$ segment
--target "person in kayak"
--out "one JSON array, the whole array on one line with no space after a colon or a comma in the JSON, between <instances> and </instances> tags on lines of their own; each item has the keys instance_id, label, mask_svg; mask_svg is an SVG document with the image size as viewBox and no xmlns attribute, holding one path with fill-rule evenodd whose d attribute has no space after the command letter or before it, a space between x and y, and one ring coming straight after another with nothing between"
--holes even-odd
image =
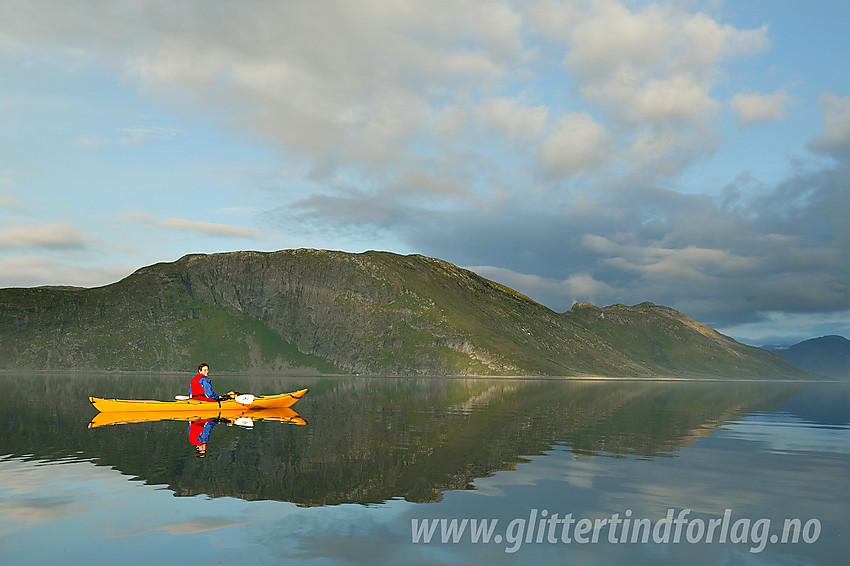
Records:
<instances>
[{"instance_id":1,"label":"person in kayak","mask_svg":"<svg viewBox=\"0 0 850 566\"><path fill-rule=\"evenodd\" d=\"M189 397L193 399L207 401L220 401L230 398L227 396L220 396L215 393L212 388L211 381L209 377L209 365L205 363L201 363L198 368L198 373L192 379L190 383Z\"/></svg>"}]
</instances>

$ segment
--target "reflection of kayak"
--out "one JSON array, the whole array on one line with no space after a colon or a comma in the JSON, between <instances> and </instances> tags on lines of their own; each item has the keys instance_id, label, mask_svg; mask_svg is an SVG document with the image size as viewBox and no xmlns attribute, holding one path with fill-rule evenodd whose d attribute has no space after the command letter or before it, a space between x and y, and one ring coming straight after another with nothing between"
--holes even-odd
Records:
<instances>
[{"instance_id":1,"label":"reflection of kayak","mask_svg":"<svg viewBox=\"0 0 850 566\"><path fill-rule=\"evenodd\" d=\"M90 401L99 412L183 412L196 413L200 410L211 412L215 411L236 410L241 411L250 410L286 408L291 406L307 393L307 388L298 391L276 395L262 396L256 396L250 404L244 404L232 399L218 402L212 401L188 400L167 401L106 399L93 397L89 397Z\"/></svg>"},{"instance_id":2,"label":"reflection of kayak","mask_svg":"<svg viewBox=\"0 0 850 566\"><path fill-rule=\"evenodd\" d=\"M234 423L239 419L254 421L258 420L277 421L306 426L306 422L298 413L287 407L264 409L219 409L216 404L208 403L209 407L199 407L194 411L188 411L184 409L174 411L167 409L144 411L115 411L98 413L89 424L89 429L102 426L165 420L186 421L221 418Z\"/></svg>"}]
</instances>

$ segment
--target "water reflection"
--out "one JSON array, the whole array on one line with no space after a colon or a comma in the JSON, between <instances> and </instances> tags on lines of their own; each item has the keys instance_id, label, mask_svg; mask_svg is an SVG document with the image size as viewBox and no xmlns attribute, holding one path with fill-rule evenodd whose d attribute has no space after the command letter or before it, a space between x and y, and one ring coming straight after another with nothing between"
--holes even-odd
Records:
<instances>
[{"instance_id":1,"label":"water reflection","mask_svg":"<svg viewBox=\"0 0 850 566\"><path fill-rule=\"evenodd\" d=\"M291 408L276 408L274 409L228 410L217 410L212 412L205 418L200 418L196 414L186 415L153 411L147 412L141 411L113 412L97 413L88 425L89 429L102 426L170 420L188 422L211 420L215 420L248 428L253 428L254 421L276 421L299 425L306 425L307 421Z\"/></svg>"},{"instance_id":2,"label":"water reflection","mask_svg":"<svg viewBox=\"0 0 850 566\"><path fill-rule=\"evenodd\" d=\"M336 378L292 379L255 377L219 378L229 388L260 393L309 387L311 392L298 403L298 410L310 421L310 426L280 426L305 421L298 413L251 415L253 429L234 426L241 415L217 415L193 424L172 419L114 420L96 415L86 399L90 395L136 398L169 398L184 388L184 376L83 376L58 378L50 375L7 376L0 378L8 394L0 398L0 423L7 432L0 453L42 459L74 457L111 467L151 484L167 485L176 495L232 496L247 500L273 499L310 507L346 503L378 503L400 497L412 502L438 502L446 491L472 489L472 483L562 445L581 458L637 456L646 459L675 457L681 449L750 414L777 409L805 392L811 385L775 383L687 383L485 379L398 379ZM203 459L195 458L201 435L210 434ZM134 422L131 426L102 426Z\"/></svg>"},{"instance_id":3,"label":"water reflection","mask_svg":"<svg viewBox=\"0 0 850 566\"><path fill-rule=\"evenodd\" d=\"M218 417L210 419L201 419L189 422L188 427L188 437L190 444L195 446L199 457L206 457L206 446L211 434L213 427L220 422ZM224 422L230 422L225 419Z\"/></svg>"},{"instance_id":4,"label":"water reflection","mask_svg":"<svg viewBox=\"0 0 850 566\"><path fill-rule=\"evenodd\" d=\"M190 415L157 411L102 412L97 414L88 425L89 429L102 426L161 421L180 421L187 422L188 440L195 449L199 457L205 457L207 446L211 436L213 428L218 424L229 426L234 425L249 429L253 428L255 422L268 421L275 421L298 425L307 425L306 421L300 415L290 408L274 408L270 409L256 409L201 411L216 415L200 418L194 414Z\"/></svg>"}]
</instances>

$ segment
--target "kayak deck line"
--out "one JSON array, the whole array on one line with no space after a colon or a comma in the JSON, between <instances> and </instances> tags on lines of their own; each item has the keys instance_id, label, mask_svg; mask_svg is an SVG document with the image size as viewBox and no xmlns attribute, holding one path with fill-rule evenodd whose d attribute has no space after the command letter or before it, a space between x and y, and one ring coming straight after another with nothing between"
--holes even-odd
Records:
<instances>
[{"instance_id":1,"label":"kayak deck line","mask_svg":"<svg viewBox=\"0 0 850 566\"><path fill-rule=\"evenodd\" d=\"M228 410L251 411L266 409L277 409L290 407L308 392L307 388L293 392L264 396L255 396L253 402L249 404L243 404L233 399L219 401L185 400L166 401L152 400L130 400L107 398L89 397L90 402L100 412L196 412L200 409L206 411Z\"/></svg>"}]
</instances>

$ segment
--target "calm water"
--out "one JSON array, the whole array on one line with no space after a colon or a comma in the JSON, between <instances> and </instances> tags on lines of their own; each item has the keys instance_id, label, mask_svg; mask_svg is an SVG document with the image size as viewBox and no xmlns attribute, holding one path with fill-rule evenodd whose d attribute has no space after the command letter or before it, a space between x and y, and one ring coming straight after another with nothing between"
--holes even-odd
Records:
<instances>
[{"instance_id":1,"label":"calm water","mask_svg":"<svg viewBox=\"0 0 850 566\"><path fill-rule=\"evenodd\" d=\"M255 420L251 428L221 421L212 429L206 457L201 459L188 441L187 422L167 421L88 427L95 414L87 396L168 399L185 391L189 376L0 375L0 564L84 563L111 564L307 563L312 564L522 564L549 561L570 564L845 564L850 546L850 384L563 381L551 380L212 377L216 389L268 394L308 387L311 392L294 406L304 421Z\"/></svg>"}]
</instances>

